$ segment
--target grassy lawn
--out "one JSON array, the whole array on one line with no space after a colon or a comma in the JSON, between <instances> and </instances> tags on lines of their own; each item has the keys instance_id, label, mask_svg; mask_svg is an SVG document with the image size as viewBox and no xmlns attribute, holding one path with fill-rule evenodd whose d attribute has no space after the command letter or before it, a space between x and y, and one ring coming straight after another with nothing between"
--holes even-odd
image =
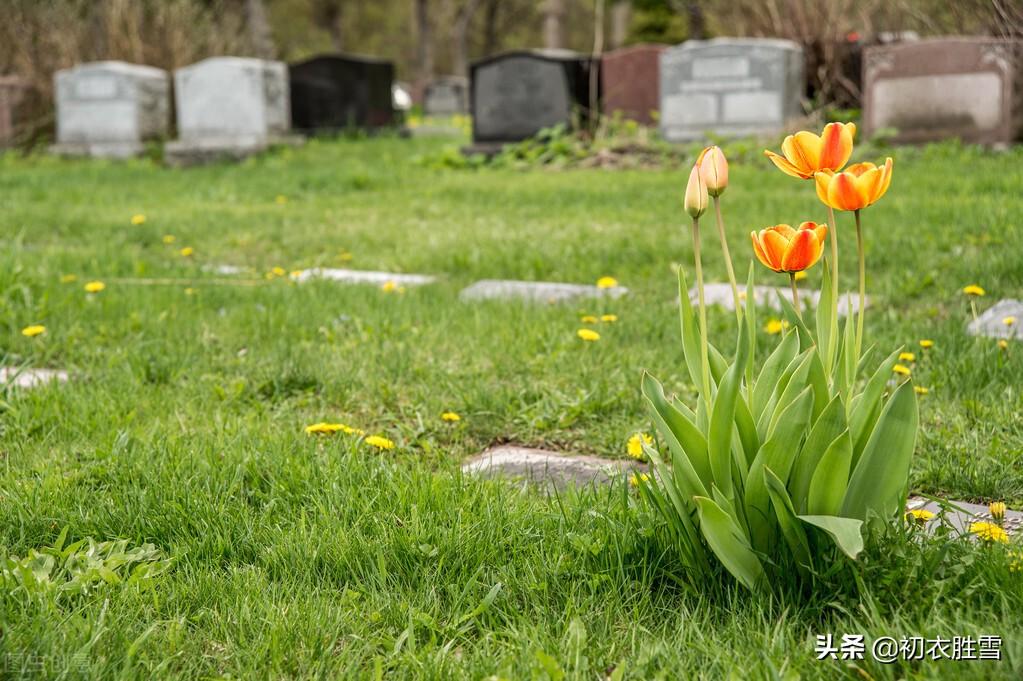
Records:
<instances>
[{"instance_id":1,"label":"grassy lawn","mask_svg":"<svg viewBox=\"0 0 1023 681\"><path fill-rule=\"evenodd\" d=\"M0 342L8 364L66 368L76 376L69 384L4 395L0 425L0 555L21 555L67 536L154 544L174 565L145 589L122 584L55 599L0 597L0 676L268 678L603 678L617 669L626 678L1019 678L1023 673L1023 573L1009 571L1007 552L957 541L888 539L835 579L834 593L769 601L718 585L694 596L675 587L670 551L625 487L552 497L459 476L459 461L498 441L622 458L630 434L651 429L637 388L644 368L686 399L693 395L679 345L674 263L692 263L682 200L686 171L432 170L415 160L456 143L444 139L323 141L234 165L172 171L153 164L0 157ZM864 212L872 303L866 336L886 353L903 344L917 354L913 379L930 390L921 400L921 430L912 476L913 491L1023 505L1023 346L973 338L963 332L971 313L960 288L975 282L988 290L979 307L1023 294L1023 153L943 146L870 152L895 156L895 180L885 200ZM760 156L734 167L725 205L733 255L743 277L751 254L748 232L774 223L826 219L812 188L785 177ZM815 661L815 633L936 637L1002 635L1003 661L878 664ZM479 278L510 278L592 283L603 274L615 277L632 292L620 301L535 305L510 302L462 303L457 292ZM402 292L324 282L297 285L265 272L331 266L438 274L439 283ZM353 436L311 437L302 429L317 421L343 422L397 443L381 453ZM842 287L853 290L856 266L851 217L841 215ZM576 338L582 314L616 313L594 344ZM724 281L724 265L712 240L705 260L710 280ZM251 268L251 274L222 277L207 268L224 263ZM711 325L728 329L729 311L711 310ZM20 333L28 324L45 324L47 333L30 339ZM98 295L82 291L90 279L107 283ZM757 283L787 283L761 268ZM778 340L764 333L758 342L763 353ZM457 424L441 420L445 410L462 415Z\"/></svg>"}]
</instances>

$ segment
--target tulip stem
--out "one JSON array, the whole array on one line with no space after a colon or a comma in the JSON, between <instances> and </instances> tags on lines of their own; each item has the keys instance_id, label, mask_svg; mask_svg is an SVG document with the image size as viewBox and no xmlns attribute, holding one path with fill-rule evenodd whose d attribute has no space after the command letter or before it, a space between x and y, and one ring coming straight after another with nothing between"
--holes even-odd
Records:
<instances>
[{"instance_id":1,"label":"tulip stem","mask_svg":"<svg viewBox=\"0 0 1023 681\"><path fill-rule=\"evenodd\" d=\"M865 257L861 225L860 210L854 210L857 235L857 241L859 264L859 305L856 335L856 353L857 361L861 355L864 330L864 323L866 302L865 287Z\"/></svg>"},{"instance_id":2,"label":"tulip stem","mask_svg":"<svg viewBox=\"0 0 1023 681\"><path fill-rule=\"evenodd\" d=\"M839 278L837 234L837 227L834 210L831 206L828 206L828 218L831 235L831 250L832 298L831 303L832 309L828 353L828 366L833 368L836 360L838 345L838 300Z\"/></svg>"},{"instance_id":3,"label":"tulip stem","mask_svg":"<svg viewBox=\"0 0 1023 681\"><path fill-rule=\"evenodd\" d=\"M741 300L739 294L736 280L728 246L720 204L720 196L714 196L713 199L715 210L717 226L725 261L727 272L733 295L737 319L741 322Z\"/></svg>"},{"instance_id":4,"label":"tulip stem","mask_svg":"<svg viewBox=\"0 0 1023 681\"><path fill-rule=\"evenodd\" d=\"M802 315L795 274L794 272L789 272L793 303L798 318L802 320Z\"/></svg>"},{"instance_id":5,"label":"tulip stem","mask_svg":"<svg viewBox=\"0 0 1023 681\"><path fill-rule=\"evenodd\" d=\"M693 242L699 304L701 339L701 346L702 390L705 402L710 407L710 378L707 321L703 275L701 258L699 224L699 218L693 218L692 222Z\"/></svg>"}]
</instances>

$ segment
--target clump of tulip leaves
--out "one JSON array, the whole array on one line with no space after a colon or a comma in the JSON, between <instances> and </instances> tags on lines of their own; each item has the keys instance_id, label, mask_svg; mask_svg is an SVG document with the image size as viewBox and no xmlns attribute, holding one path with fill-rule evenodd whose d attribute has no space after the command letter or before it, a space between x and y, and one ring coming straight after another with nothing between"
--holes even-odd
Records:
<instances>
[{"instance_id":1,"label":"clump of tulip leaves","mask_svg":"<svg viewBox=\"0 0 1023 681\"><path fill-rule=\"evenodd\" d=\"M825 262L820 302L812 319L806 319L786 297L778 296L790 328L758 368L755 356L756 309L751 266L744 305L736 315L734 356L725 358L703 334L691 304L684 272L679 268L682 344L689 375L695 386L710 385L691 406L670 395L652 375L643 375L642 391L666 451L644 446L655 474L639 485L643 498L665 520L686 569L697 582L724 569L749 590L758 591L797 580L804 583L863 550L865 539L900 520L904 513L910 465L918 426L917 398L909 380L889 389L899 350L876 364L874 347L860 353L851 305L842 328L838 323L832 277Z\"/></svg>"}]
</instances>

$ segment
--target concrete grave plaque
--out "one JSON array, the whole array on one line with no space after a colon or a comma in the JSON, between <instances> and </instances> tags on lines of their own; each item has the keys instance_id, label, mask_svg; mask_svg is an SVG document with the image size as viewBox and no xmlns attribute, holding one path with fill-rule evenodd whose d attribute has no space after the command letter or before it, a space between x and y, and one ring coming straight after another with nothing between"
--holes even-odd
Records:
<instances>
[{"instance_id":1,"label":"concrete grave plaque","mask_svg":"<svg viewBox=\"0 0 1023 681\"><path fill-rule=\"evenodd\" d=\"M572 456L544 450L507 445L492 448L469 460L461 466L463 473L491 478L518 479L545 486L550 485L558 489L562 489L571 485L580 486L607 484L616 478L638 471L646 471L645 465L634 461L612 460L589 456Z\"/></svg>"},{"instance_id":2,"label":"concrete grave plaque","mask_svg":"<svg viewBox=\"0 0 1023 681\"><path fill-rule=\"evenodd\" d=\"M275 144L294 143L287 135L291 125L288 76L284 63L250 58L213 57L175 71L175 93L179 140L167 145L166 152L170 163L183 164L221 158L239 158L265 149Z\"/></svg>"},{"instance_id":3,"label":"concrete grave plaque","mask_svg":"<svg viewBox=\"0 0 1023 681\"><path fill-rule=\"evenodd\" d=\"M10 385L21 388L31 388L52 383L62 383L68 381L68 375L66 371L61 370L6 367L0 367L0 385Z\"/></svg>"},{"instance_id":4,"label":"concrete grave plaque","mask_svg":"<svg viewBox=\"0 0 1023 681\"><path fill-rule=\"evenodd\" d=\"M1010 41L981 37L950 37L871 47L864 52L864 132L868 136L885 127L898 130L895 142L916 143L956 137L970 143L1005 144L1019 139L1023 131L1023 41Z\"/></svg>"},{"instance_id":5,"label":"concrete grave plaque","mask_svg":"<svg viewBox=\"0 0 1023 681\"><path fill-rule=\"evenodd\" d=\"M470 103L473 120L473 141L478 144L485 143L497 144L518 141L531 137L541 130L559 124L571 125L575 114L587 115L590 104L590 78L591 60L583 55L561 50L535 50L510 52L475 62L471 67Z\"/></svg>"},{"instance_id":6,"label":"concrete grave plaque","mask_svg":"<svg viewBox=\"0 0 1023 681\"><path fill-rule=\"evenodd\" d=\"M1023 341L1023 301L1011 299L1006 299L1000 301L980 315L968 324L968 334L982 336L1019 340Z\"/></svg>"},{"instance_id":7,"label":"concrete grave plaque","mask_svg":"<svg viewBox=\"0 0 1023 681\"><path fill-rule=\"evenodd\" d=\"M318 56L289 65L291 108L295 128L304 132L335 131L351 128L380 128L396 125L396 117L392 94L392 86L394 79L394 64L389 61L353 55L332 54Z\"/></svg>"},{"instance_id":8,"label":"concrete grave plaque","mask_svg":"<svg viewBox=\"0 0 1023 681\"><path fill-rule=\"evenodd\" d=\"M779 311L783 309L778 299L779 294L791 302L791 289L787 287L778 287L758 285L753 288L757 307L766 307ZM706 283L705 288L705 300L708 305L717 305L729 310L734 310L734 298L730 284L726 283ZM845 293L839 295L838 308L839 317L846 315L850 305L853 312L858 312L859 306L858 294ZM805 290L801 289L799 293L801 305L805 308L816 308L820 297L820 292L815 290ZM689 299L693 305L698 304L698 289L694 286L689 291ZM740 286L739 291L741 300L744 304L746 292L744 286ZM869 308L870 302L869 296L866 301Z\"/></svg>"},{"instance_id":9,"label":"concrete grave plaque","mask_svg":"<svg viewBox=\"0 0 1023 681\"><path fill-rule=\"evenodd\" d=\"M938 528L943 522L957 532L968 534L970 525L975 522L990 522L999 523L992 518L988 506L953 500L944 503L952 507L942 515L943 511L941 504L922 497L911 497L907 503L907 510L924 510L929 511L937 516L926 522L927 529L932 532ZM1000 523L1011 539L1016 539L1023 531L1023 512L1007 510L1004 518Z\"/></svg>"},{"instance_id":10,"label":"concrete grave plaque","mask_svg":"<svg viewBox=\"0 0 1023 681\"><path fill-rule=\"evenodd\" d=\"M791 41L761 38L718 38L704 41L692 40L664 51L660 55L661 132L669 141L684 141L703 138L709 133L733 136L760 134L775 134L785 129L788 123L802 114L801 99L805 87L803 52L799 45Z\"/></svg>"},{"instance_id":11,"label":"concrete grave plaque","mask_svg":"<svg viewBox=\"0 0 1023 681\"><path fill-rule=\"evenodd\" d=\"M168 134L170 81L167 72L156 68L114 61L85 63L57 72L54 77L57 118L57 143L51 150L59 154L122 158L140 154L145 141L164 137Z\"/></svg>"},{"instance_id":12,"label":"concrete grave plaque","mask_svg":"<svg viewBox=\"0 0 1023 681\"><path fill-rule=\"evenodd\" d=\"M438 78L426 86L424 94L423 105L424 113L429 116L446 116L466 114L468 110L468 79L455 76L449 76L442 78Z\"/></svg>"},{"instance_id":13,"label":"concrete grave plaque","mask_svg":"<svg viewBox=\"0 0 1023 681\"><path fill-rule=\"evenodd\" d=\"M431 275L394 273L379 271L370 271L330 268L313 268L303 271L295 279L301 282L316 279L325 279L344 283L359 284L371 284L381 286L391 283L397 286L417 286L429 284L436 281L436 277Z\"/></svg>"},{"instance_id":14,"label":"concrete grave plaque","mask_svg":"<svg viewBox=\"0 0 1023 681\"><path fill-rule=\"evenodd\" d=\"M650 125L655 123L654 113L660 109L660 87L659 58L666 46L654 44L645 44L624 48L607 53L602 57L600 74L603 111L607 115L618 113L626 119Z\"/></svg>"},{"instance_id":15,"label":"concrete grave plaque","mask_svg":"<svg viewBox=\"0 0 1023 681\"><path fill-rule=\"evenodd\" d=\"M15 127L17 123L17 108L28 86L27 82L15 76L0 76L0 149L7 147L13 142L15 134Z\"/></svg>"},{"instance_id":16,"label":"concrete grave plaque","mask_svg":"<svg viewBox=\"0 0 1023 681\"><path fill-rule=\"evenodd\" d=\"M620 286L603 289L596 286L553 282L540 282L505 280L481 280L462 290L459 297L464 301L492 299L519 299L534 302L556 303L579 298L599 298L604 297L617 298L626 294L628 289Z\"/></svg>"}]
</instances>

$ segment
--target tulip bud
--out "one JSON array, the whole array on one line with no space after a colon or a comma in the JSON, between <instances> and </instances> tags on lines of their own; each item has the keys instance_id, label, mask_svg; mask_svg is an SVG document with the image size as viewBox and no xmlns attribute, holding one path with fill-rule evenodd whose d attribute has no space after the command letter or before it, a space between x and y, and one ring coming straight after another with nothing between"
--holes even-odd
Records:
<instances>
[{"instance_id":1,"label":"tulip bud","mask_svg":"<svg viewBox=\"0 0 1023 681\"><path fill-rule=\"evenodd\" d=\"M989 510L993 519L1000 521L1004 519L1006 511L1006 504L1003 502L991 502L989 506Z\"/></svg>"},{"instance_id":2,"label":"tulip bud","mask_svg":"<svg viewBox=\"0 0 1023 681\"><path fill-rule=\"evenodd\" d=\"M709 199L707 188L701 175L699 164L693 166L688 182L685 193L684 202L684 207L686 211L694 220L698 218L707 210Z\"/></svg>"},{"instance_id":3,"label":"tulip bud","mask_svg":"<svg viewBox=\"0 0 1023 681\"><path fill-rule=\"evenodd\" d=\"M703 149L697 161L697 165L700 169L700 173L705 185L710 196L719 197L728 186L728 163L721 149L717 145Z\"/></svg>"}]
</instances>

